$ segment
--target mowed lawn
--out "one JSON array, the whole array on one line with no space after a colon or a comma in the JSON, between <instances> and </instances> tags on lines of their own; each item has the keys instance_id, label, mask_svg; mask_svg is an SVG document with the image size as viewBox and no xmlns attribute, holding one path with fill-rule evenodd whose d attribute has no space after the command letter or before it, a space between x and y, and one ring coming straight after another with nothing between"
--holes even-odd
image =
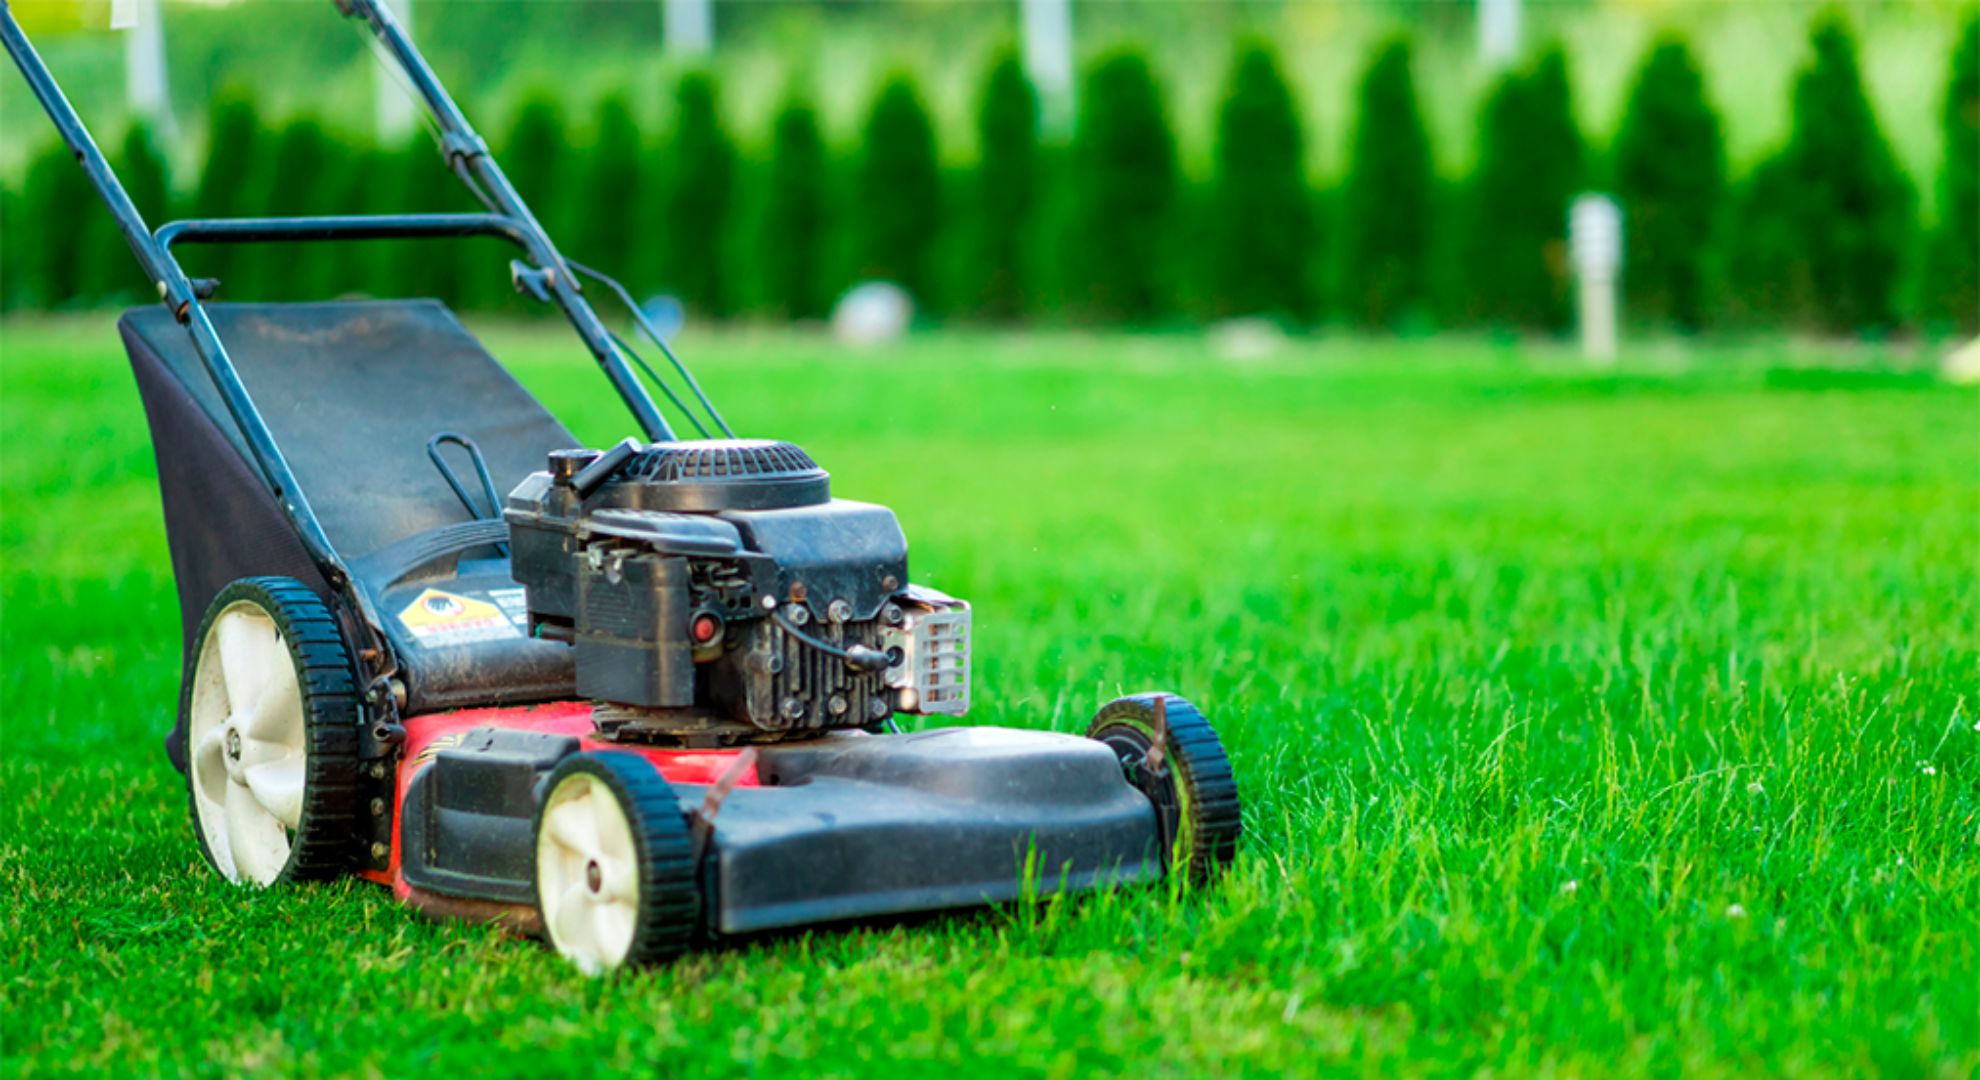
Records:
<instances>
[{"instance_id":1,"label":"mowed lawn","mask_svg":"<svg viewBox=\"0 0 1980 1080\"><path fill-rule=\"evenodd\" d=\"M835 492L895 506L911 538L914 576L976 603L976 722L1076 730L1115 693L1172 687L1218 721L1244 787L1247 840L1234 875L1206 892L1141 889L930 920L744 942L626 978L587 980L539 945L481 927L428 923L363 883L250 894L223 884L197 855L180 783L159 748L177 698L178 616L142 411L107 316L0 328L0 725L0 1072L582 1075L602 1067L659 1075L1265 1075L1332 1072L1975 1075L1980 1048L1980 395L1917 376L1799 369L1792 352L1643 359L1589 374L1560 353L1461 343L1313 344L1249 365L1218 361L1198 338L940 336L860 355L805 337L732 335L689 340L686 348L740 432L794 438L833 471ZM585 437L604 442L630 430L568 334L508 329L490 339Z\"/></svg>"}]
</instances>

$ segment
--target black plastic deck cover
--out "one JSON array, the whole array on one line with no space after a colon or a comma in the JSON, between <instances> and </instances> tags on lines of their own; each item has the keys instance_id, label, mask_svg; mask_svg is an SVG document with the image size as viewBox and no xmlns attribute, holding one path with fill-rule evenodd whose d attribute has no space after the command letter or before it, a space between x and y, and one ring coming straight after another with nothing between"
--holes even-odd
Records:
<instances>
[{"instance_id":1,"label":"black plastic deck cover","mask_svg":"<svg viewBox=\"0 0 1980 1080\"><path fill-rule=\"evenodd\" d=\"M1152 805L1126 782L1113 752L1098 742L1064 734L990 727L953 727L900 735L845 735L759 748L758 772L769 786L736 788L726 796L715 819L713 865L706 868L712 930L732 934L1010 901L1034 887L1040 893L1078 891L1160 877L1159 830ZM685 806L699 804L706 788L675 785Z\"/></svg>"},{"instance_id":2,"label":"black plastic deck cover","mask_svg":"<svg viewBox=\"0 0 1980 1080\"><path fill-rule=\"evenodd\" d=\"M442 304L432 300L212 305L206 308L235 367L337 552L352 559L427 529L471 519L426 455L427 440L443 430L461 433L479 444L498 492L505 494L531 472L544 468L549 450L578 446L574 437L501 367ZM252 468L244 443L185 332L161 305L127 311L119 325L129 348L155 356Z\"/></svg>"},{"instance_id":3,"label":"black plastic deck cover","mask_svg":"<svg viewBox=\"0 0 1980 1080\"><path fill-rule=\"evenodd\" d=\"M576 446L576 439L494 360L443 305L430 299L279 304L215 304L205 307L236 369L337 552L349 561L429 529L471 520L425 453L426 441L443 430L466 435L479 445L498 491L505 492L544 464L549 450ZM193 636L208 603L227 583L246 576L293 576L335 603L266 485L185 331L161 305L127 311L119 324L150 423L182 616L183 654L190 664ZM500 698L556 696L569 680L533 656L528 678L506 678L503 660L477 666L478 684L449 685L464 664L433 665L416 694L449 705L465 704L493 684L507 688ZM182 770L176 726L167 743Z\"/></svg>"}]
</instances>

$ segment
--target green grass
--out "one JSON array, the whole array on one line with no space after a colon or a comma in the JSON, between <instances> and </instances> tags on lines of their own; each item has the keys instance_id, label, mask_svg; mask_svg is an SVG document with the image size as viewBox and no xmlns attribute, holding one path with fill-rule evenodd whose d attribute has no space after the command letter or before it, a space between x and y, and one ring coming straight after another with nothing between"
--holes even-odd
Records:
<instances>
[{"instance_id":1,"label":"green grass","mask_svg":"<svg viewBox=\"0 0 1980 1080\"><path fill-rule=\"evenodd\" d=\"M160 738L176 701L177 614L141 410L106 319L7 324L0 333L0 717L0 881L0 1073L584 1074L599 1066L643 1073L1269 1075L1290 1072L1972 1076L1980 1067L1980 396L1900 372L1803 369L1788 352L1637 360L1591 375L1556 354L1461 343L1319 343L1249 366L1216 362L1196 339L946 337L855 356L805 338L730 336L689 343L740 428L795 437L833 470L836 491L895 505L913 542L915 576L977 603L977 721L1078 731L1100 700L1135 688L1179 688L1218 720L1244 785L1249 837L1233 876L1197 896L1153 889L745 944L618 980L587 981L539 946L480 927L429 923L360 883L260 894L227 888L200 861ZM509 330L495 339L534 385L597 440L625 430L568 338Z\"/></svg>"}]
</instances>

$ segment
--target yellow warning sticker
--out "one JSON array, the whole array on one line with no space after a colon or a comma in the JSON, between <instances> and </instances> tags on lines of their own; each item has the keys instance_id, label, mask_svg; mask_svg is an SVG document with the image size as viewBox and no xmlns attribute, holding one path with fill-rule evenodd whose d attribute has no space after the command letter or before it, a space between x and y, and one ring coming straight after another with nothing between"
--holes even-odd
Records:
<instances>
[{"instance_id":1,"label":"yellow warning sticker","mask_svg":"<svg viewBox=\"0 0 1980 1080\"><path fill-rule=\"evenodd\" d=\"M454 645L519 637L520 632L506 613L493 603L472 597L429 588L398 613L398 619L413 636L426 645Z\"/></svg>"},{"instance_id":2,"label":"yellow warning sticker","mask_svg":"<svg viewBox=\"0 0 1980 1080\"><path fill-rule=\"evenodd\" d=\"M433 758L441 751L456 748L463 744L466 738L466 732L454 732L437 736L424 746L413 759L415 764L423 763Z\"/></svg>"}]
</instances>

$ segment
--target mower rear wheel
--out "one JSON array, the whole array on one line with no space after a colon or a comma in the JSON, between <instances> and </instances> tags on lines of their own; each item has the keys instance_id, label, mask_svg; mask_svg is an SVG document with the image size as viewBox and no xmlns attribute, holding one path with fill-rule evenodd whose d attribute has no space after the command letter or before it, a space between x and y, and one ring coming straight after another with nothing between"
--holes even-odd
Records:
<instances>
[{"instance_id":1,"label":"mower rear wheel","mask_svg":"<svg viewBox=\"0 0 1980 1080\"><path fill-rule=\"evenodd\" d=\"M588 974L670 960L691 948L700 929L701 903L696 881L694 839L672 787L652 764L638 755L617 750L577 754L561 762L549 775L535 820L536 898L546 937L555 949Z\"/></svg>"},{"instance_id":2,"label":"mower rear wheel","mask_svg":"<svg viewBox=\"0 0 1980 1080\"><path fill-rule=\"evenodd\" d=\"M1241 803L1229 760L1211 723L1188 701L1174 694L1148 693L1116 699L1102 708L1089 726L1088 737L1108 745L1120 760L1127 780L1154 804L1161 827L1162 851L1169 871L1182 868L1192 882L1206 883L1231 865L1242 832Z\"/></svg>"},{"instance_id":3,"label":"mower rear wheel","mask_svg":"<svg viewBox=\"0 0 1980 1080\"><path fill-rule=\"evenodd\" d=\"M349 655L334 616L313 591L294 579L267 577L235 580L210 603L196 638L195 656L186 697L187 779L196 835L206 859L229 881L256 886L337 876L349 866L359 807L357 788L360 706Z\"/></svg>"}]
</instances>

